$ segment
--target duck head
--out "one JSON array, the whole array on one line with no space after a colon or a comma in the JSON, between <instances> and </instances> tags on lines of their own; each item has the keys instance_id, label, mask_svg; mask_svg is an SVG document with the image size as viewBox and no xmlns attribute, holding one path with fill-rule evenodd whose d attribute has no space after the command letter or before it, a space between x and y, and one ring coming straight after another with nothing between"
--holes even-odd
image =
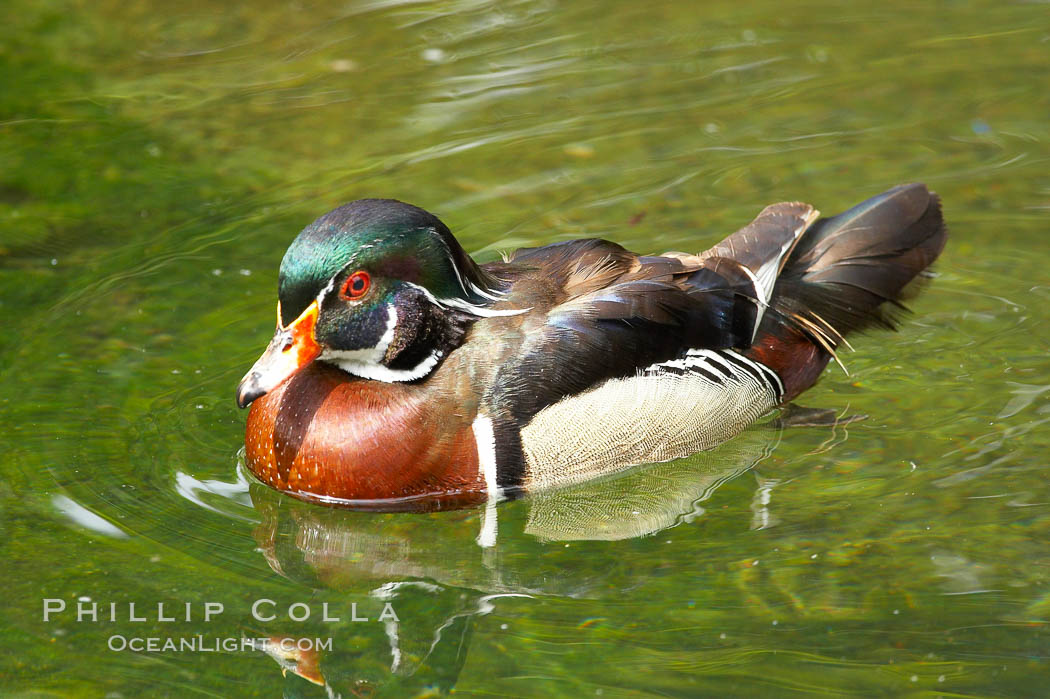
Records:
<instances>
[{"instance_id":1,"label":"duck head","mask_svg":"<svg viewBox=\"0 0 1050 699\"><path fill-rule=\"evenodd\" d=\"M266 350L237 386L238 406L246 407L315 360L330 363L355 376L386 382L414 381L427 376L461 341L470 323L480 317L516 312L491 310L488 305L500 298L504 286L471 259L437 216L417 207L394 200L362 199L342 206L318 218L298 235L285 254L280 267L276 331Z\"/></svg>"}]
</instances>

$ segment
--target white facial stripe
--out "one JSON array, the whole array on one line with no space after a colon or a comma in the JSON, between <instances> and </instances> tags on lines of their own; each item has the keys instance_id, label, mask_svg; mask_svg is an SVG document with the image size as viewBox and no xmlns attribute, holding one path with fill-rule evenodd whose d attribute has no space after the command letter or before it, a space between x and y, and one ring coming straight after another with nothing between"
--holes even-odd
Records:
<instances>
[{"instance_id":1,"label":"white facial stripe","mask_svg":"<svg viewBox=\"0 0 1050 699\"><path fill-rule=\"evenodd\" d=\"M319 308L327 295L335 288L336 280L352 263L348 263L335 274L329 280L325 287L320 292L317 297L317 300Z\"/></svg>"},{"instance_id":2,"label":"white facial stripe","mask_svg":"<svg viewBox=\"0 0 1050 699\"><path fill-rule=\"evenodd\" d=\"M421 292L429 301L435 305L441 305L435 297L431 293L428 289L419 285L409 282L403 282L404 284Z\"/></svg>"},{"instance_id":3,"label":"white facial stripe","mask_svg":"<svg viewBox=\"0 0 1050 699\"><path fill-rule=\"evenodd\" d=\"M531 310L531 308L497 310L471 304L455 297L454 299L443 299L436 301L440 305L455 308L479 317L487 317L510 316L521 314Z\"/></svg>"},{"instance_id":4,"label":"white facial stripe","mask_svg":"<svg viewBox=\"0 0 1050 699\"><path fill-rule=\"evenodd\" d=\"M435 351L414 367L402 370L392 369L376 362L372 364L355 361L345 361L337 358L329 360L326 353L322 355L321 360L330 361L345 371L361 378L371 379L389 383L406 382L421 378L429 374L443 356L442 351Z\"/></svg>"},{"instance_id":5,"label":"white facial stripe","mask_svg":"<svg viewBox=\"0 0 1050 699\"><path fill-rule=\"evenodd\" d=\"M451 267L457 278L457 280L464 292L469 292L468 286L457 265L445 240L438 235L436 230L430 229L437 239L441 241L445 249L445 253Z\"/></svg>"},{"instance_id":6,"label":"white facial stripe","mask_svg":"<svg viewBox=\"0 0 1050 699\"><path fill-rule=\"evenodd\" d=\"M489 300L494 301L500 300L504 294L501 292L491 292L481 288L474 284L469 282L467 282L468 289L467 290Z\"/></svg>"},{"instance_id":7,"label":"white facial stripe","mask_svg":"<svg viewBox=\"0 0 1050 699\"><path fill-rule=\"evenodd\" d=\"M356 259L352 259L341 267L329 280L326 285L317 296L318 306L335 287L336 281L347 269L357 264ZM358 246L358 250L361 250L374 247L374 244L363 244Z\"/></svg>"},{"instance_id":8,"label":"white facial stripe","mask_svg":"<svg viewBox=\"0 0 1050 699\"><path fill-rule=\"evenodd\" d=\"M478 286L463 276L455 261L448 246L435 229L431 228L430 232L440 241L445 249L445 254L460 286L466 294L473 294L493 302L501 300L505 296L504 292L497 290L490 291ZM468 303L460 299L451 299L438 301L430 292L423 287L409 282L405 283L422 291L435 305L452 306L481 317L512 315L523 313L531 309L494 311ZM356 264L356 260L351 260L345 264L331 277L326 285L317 296L318 306L335 287L336 281L347 269ZM363 244L357 247L360 250L374 247L374 244Z\"/></svg>"},{"instance_id":9,"label":"white facial stripe","mask_svg":"<svg viewBox=\"0 0 1050 699\"><path fill-rule=\"evenodd\" d=\"M474 305L457 298L449 299L438 299L426 288L410 282L403 282L407 285L419 291L433 304L440 307L450 308L455 308L479 317L485 317L508 316L524 313L532 309L516 309L496 310Z\"/></svg>"},{"instance_id":10,"label":"white facial stripe","mask_svg":"<svg viewBox=\"0 0 1050 699\"><path fill-rule=\"evenodd\" d=\"M374 347L357 350L345 351L325 349L318 359L335 365L347 372L356 376L390 383L411 381L427 375L437 365L444 353L437 349L414 367L407 369L392 369L382 364L385 355L394 338L398 320L397 312L392 303L388 307L388 318L386 331Z\"/></svg>"},{"instance_id":11,"label":"white facial stripe","mask_svg":"<svg viewBox=\"0 0 1050 699\"><path fill-rule=\"evenodd\" d=\"M346 364L379 364L383 359L390 344L393 340L398 318L395 307L391 304L386 307L388 311L387 328L375 346L356 350L336 350L325 348L320 358L323 360L335 363L342 367Z\"/></svg>"},{"instance_id":12,"label":"white facial stripe","mask_svg":"<svg viewBox=\"0 0 1050 699\"><path fill-rule=\"evenodd\" d=\"M458 282L463 291L468 294L473 293L491 301L498 301L503 295L500 291L492 292L481 288L471 282L464 277L458 267L446 241L440 237L435 229L429 229L439 241L440 240L445 248L445 253L450 265L455 273Z\"/></svg>"},{"instance_id":13,"label":"white facial stripe","mask_svg":"<svg viewBox=\"0 0 1050 699\"><path fill-rule=\"evenodd\" d=\"M320 307L327 295L334 289L335 281L335 277L332 277L329 281L327 285L321 290L316 299L319 307Z\"/></svg>"},{"instance_id":14,"label":"white facial stripe","mask_svg":"<svg viewBox=\"0 0 1050 699\"><path fill-rule=\"evenodd\" d=\"M421 378L429 374L444 356L443 350L435 350L414 367L407 369L391 369L382 363L388 349L393 341L398 321L397 311L393 304L389 304L387 326L385 332L374 347L355 350L344 350L324 349L319 359L337 366L348 373L364 378L388 382L406 382ZM479 317L509 316L524 313L531 309L495 310L472 304L457 298L439 300L426 288L410 282L403 283L421 292L430 303L443 308L454 308ZM332 277L316 298L319 306L335 286L335 281L345 268ZM475 292L489 298L496 298L470 285Z\"/></svg>"}]
</instances>

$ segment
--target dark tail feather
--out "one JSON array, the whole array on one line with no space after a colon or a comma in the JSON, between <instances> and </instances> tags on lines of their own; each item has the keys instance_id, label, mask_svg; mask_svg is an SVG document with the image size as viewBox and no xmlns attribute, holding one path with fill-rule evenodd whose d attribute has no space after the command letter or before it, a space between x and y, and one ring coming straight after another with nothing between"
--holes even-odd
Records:
<instances>
[{"instance_id":1,"label":"dark tail feather","mask_svg":"<svg viewBox=\"0 0 1050 699\"><path fill-rule=\"evenodd\" d=\"M900 302L907 286L936 259L945 245L947 234L938 197L920 183L898 186L834 217L817 221L802 237L788 259L773 290L770 307L750 352L781 375L788 399L812 385L847 334L873 327L894 328L896 315L904 308Z\"/></svg>"}]
</instances>

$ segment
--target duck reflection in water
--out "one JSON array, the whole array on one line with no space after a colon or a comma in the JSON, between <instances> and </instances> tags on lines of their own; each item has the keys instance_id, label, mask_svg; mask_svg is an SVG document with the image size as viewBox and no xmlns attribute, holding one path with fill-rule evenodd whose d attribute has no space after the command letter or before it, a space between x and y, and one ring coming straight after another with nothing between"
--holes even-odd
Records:
<instances>
[{"instance_id":1,"label":"duck reflection in water","mask_svg":"<svg viewBox=\"0 0 1050 699\"><path fill-rule=\"evenodd\" d=\"M549 597L603 599L642 583L648 573L631 568L591 569L578 563L569 569L550 544L565 542L614 542L647 536L691 522L705 512L701 504L721 485L756 466L774 451L782 430L775 424L756 427L721 448L676 461L641 467L614 478L544 491L503 507L498 531L487 520L493 514L485 508L409 514L366 512L320 507L290 499L259 483L251 482L250 496L262 519L254 534L260 550L275 573L307 587L341 593L346 599L375 601L373 612L389 601L397 610L397 619L359 623L325 624L323 633L333 638L333 649L316 652L275 651L270 654L290 676L288 682L322 684L330 694L348 696L395 693L446 692L452 689L466 660L476 619L500 606L516 604L515 598ZM767 521L772 507L768 482L760 492ZM289 629L288 639L301 637L302 624ZM478 540L492 536L482 547Z\"/></svg>"}]
</instances>

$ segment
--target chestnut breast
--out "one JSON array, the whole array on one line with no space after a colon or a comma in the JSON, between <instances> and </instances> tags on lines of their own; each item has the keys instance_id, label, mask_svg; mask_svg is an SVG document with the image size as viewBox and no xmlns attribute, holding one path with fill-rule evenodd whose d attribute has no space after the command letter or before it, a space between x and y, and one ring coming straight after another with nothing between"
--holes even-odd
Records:
<instances>
[{"instance_id":1,"label":"chestnut breast","mask_svg":"<svg viewBox=\"0 0 1050 699\"><path fill-rule=\"evenodd\" d=\"M353 377L333 367L316 361L252 404L246 427L246 462L252 473L270 486L303 499L380 500L442 496L461 506L485 500L484 478L479 474L476 442L471 426L475 413L454 390L439 390L431 383L386 383Z\"/></svg>"}]
</instances>

